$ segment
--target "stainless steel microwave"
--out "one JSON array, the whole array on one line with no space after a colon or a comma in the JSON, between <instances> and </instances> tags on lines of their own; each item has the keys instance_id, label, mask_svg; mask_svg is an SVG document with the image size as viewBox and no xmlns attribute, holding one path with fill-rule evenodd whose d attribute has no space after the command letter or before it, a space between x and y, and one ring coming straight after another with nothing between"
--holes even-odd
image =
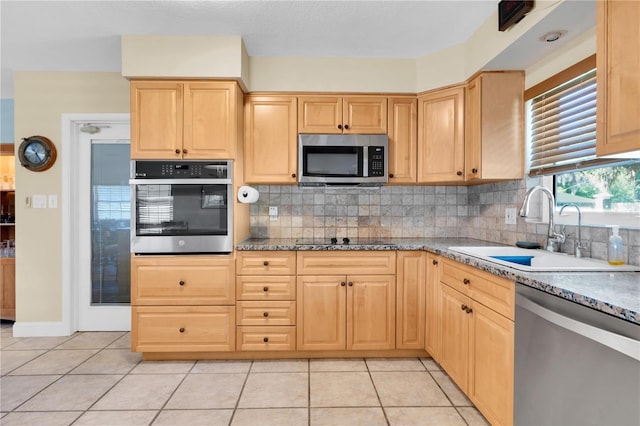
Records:
<instances>
[{"instance_id":1,"label":"stainless steel microwave","mask_svg":"<svg viewBox=\"0 0 640 426\"><path fill-rule=\"evenodd\" d=\"M302 185L343 184L380 185L388 182L388 136L384 134L300 134L298 140L298 182Z\"/></svg>"}]
</instances>

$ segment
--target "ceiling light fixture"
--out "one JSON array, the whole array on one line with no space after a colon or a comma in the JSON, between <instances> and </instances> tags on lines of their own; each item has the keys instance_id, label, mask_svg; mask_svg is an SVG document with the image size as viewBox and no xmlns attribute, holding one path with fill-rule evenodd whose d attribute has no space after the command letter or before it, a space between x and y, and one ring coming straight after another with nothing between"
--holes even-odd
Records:
<instances>
[{"instance_id":1,"label":"ceiling light fixture","mask_svg":"<svg viewBox=\"0 0 640 426\"><path fill-rule=\"evenodd\" d=\"M556 41L567 33L567 31L565 30L559 30L557 31L551 31L547 33L540 38L540 40L546 42L551 43Z\"/></svg>"}]
</instances>

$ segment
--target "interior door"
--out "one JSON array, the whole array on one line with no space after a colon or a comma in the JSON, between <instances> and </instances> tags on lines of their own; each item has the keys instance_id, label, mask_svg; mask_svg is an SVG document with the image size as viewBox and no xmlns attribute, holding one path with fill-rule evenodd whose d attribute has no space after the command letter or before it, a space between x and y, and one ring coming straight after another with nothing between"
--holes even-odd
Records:
<instances>
[{"instance_id":1,"label":"interior door","mask_svg":"<svg viewBox=\"0 0 640 426\"><path fill-rule=\"evenodd\" d=\"M129 125L117 124L104 125L92 129L86 126L80 128L78 155L79 180L78 185L79 210L76 230L78 234L78 284L77 293L78 330L105 331L127 331L131 328L130 295L130 208L131 200L129 183L130 133Z\"/></svg>"}]
</instances>

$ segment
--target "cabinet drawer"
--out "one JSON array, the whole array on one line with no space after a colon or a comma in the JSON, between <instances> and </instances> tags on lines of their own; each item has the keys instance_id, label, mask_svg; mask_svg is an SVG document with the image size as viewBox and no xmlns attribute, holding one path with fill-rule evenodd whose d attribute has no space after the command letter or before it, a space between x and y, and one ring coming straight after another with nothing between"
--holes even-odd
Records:
<instances>
[{"instance_id":1,"label":"cabinet drawer","mask_svg":"<svg viewBox=\"0 0 640 426\"><path fill-rule=\"evenodd\" d=\"M132 350L139 352L185 352L208 351L232 351L235 347L235 306L178 306L172 307L132 306Z\"/></svg>"},{"instance_id":2,"label":"cabinet drawer","mask_svg":"<svg viewBox=\"0 0 640 426\"><path fill-rule=\"evenodd\" d=\"M246 326L253 325L258 326L267 325L276 326L295 325L296 311L296 302L292 301L242 301L237 303L236 320L237 325L242 325Z\"/></svg>"},{"instance_id":3,"label":"cabinet drawer","mask_svg":"<svg viewBox=\"0 0 640 426\"><path fill-rule=\"evenodd\" d=\"M132 256L131 283L132 304L137 305L232 305L235 301L235 265L233 259L229 256L220 257L202 256L169 256L165 257L149 256Z\"/></svg>"},{"instance_id":4,"label":"cabinet drawer","mask_svg":"<svg viewBox=\"0 0 640 426\"><path fill-rule=\"evenodd\" d=\"M236 276L236 296L237 300L296 300L296 276Z\"/></svg>"},{"instance_id":5,"label":"cabinet drawer","mask_svg":"<svg viewBox=\"0 0 640 426\"><path fill-rule=\"evenodd\" d=\"M241 326L237 328L237 351L284 351L295 350L296 346L296 326Z\"/></svg>"},{"instance_id":6,"label":"cabinet drawer","mask_svg":"<svg viewBox=\"0 0 640 426\"><path fill-rule=\"evenodd\" d=\"M453 261L445 259L443 263L442 275L441 280L446 284L460 291L478 302L512 320L514 319L515 290L514 283L508 280L463 264Z\"/></svg>"},{"instance_id":7,"label":"cabinet drawer","mask_svg":"<svg viewBox=\"0 0 640 426\"><path fill-rule=\"evenodd\" d=\"M330 252L302 252L298 254L297 267L299 275L351 274L356 275L364 274L368 275L379 274L391 275L396 273L396 257L394 251L334 251Z\"/></svg>"},{"instance_id":8,"label":"cabinet drawer","mask_svg":"<svg viewBox=\"0 0 640 426\"><path fill-rule=\"evenodd\" d=\"M238 275L296 275L296 253L292 251L238 251L236 255L236 267Z\"/></svg>"}]
</instances>

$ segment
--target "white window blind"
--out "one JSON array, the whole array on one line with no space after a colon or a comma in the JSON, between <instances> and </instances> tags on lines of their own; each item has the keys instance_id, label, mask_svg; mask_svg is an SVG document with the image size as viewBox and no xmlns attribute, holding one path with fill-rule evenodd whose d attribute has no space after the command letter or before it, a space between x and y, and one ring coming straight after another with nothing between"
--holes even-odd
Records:
<instances>
[{"instance_id":1,"label":"white window blind","mask_svg":"<svg viewBox=\"0 0 640 426\"><path fill-rule=\"evenodd\" d=\"M592 70L532 99L530 119L531 148L530 163L530 175L543 175L554 174L559 172L590 167L607 163L612 161L597 159L595 150L596 140L596 69Z\"/></svg>"}]
</instances>

